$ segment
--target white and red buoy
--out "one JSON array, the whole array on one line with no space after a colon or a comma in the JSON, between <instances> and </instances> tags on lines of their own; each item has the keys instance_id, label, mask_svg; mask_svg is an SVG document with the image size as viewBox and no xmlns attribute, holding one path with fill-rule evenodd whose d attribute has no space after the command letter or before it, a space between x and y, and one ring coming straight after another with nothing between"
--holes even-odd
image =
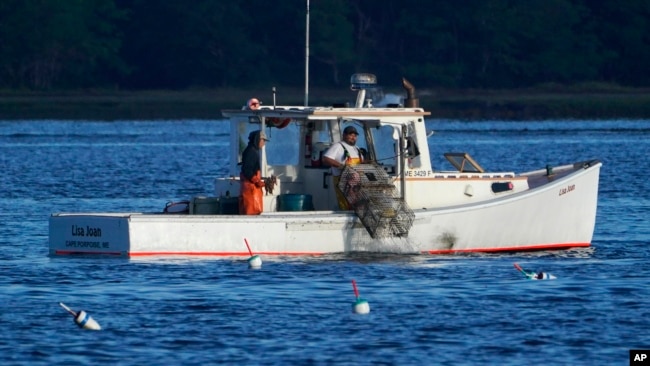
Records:
<instances>
[{"instance_id":1,"label":"white and red buoy","mask_svg":"<svg viewBox=\"0 0 650 366\"><path fill-rule=\"evenodd\" d=\"M248 262L249 268L254 269L260 269L262 266L262 260L260 256L258 255L254 255L252 251L246 238L244 238L245 243L251 256L248 260Z\"/></svg>"},{"instance_id":2,"label":"white and red buoy","mask_svg":"<svg viewBox=\"0 0 650 366\"><path fill-rule=\"evenodd\" d=\"M368 302L364 299L360 298L359 292L357 288L355 280L352 280L352 284L356 299L352 306L352 309L354 313L361 314L368 314L370 311L370 307Z\"/></svg>"},{"instance_id":3,"label":"white and red buoy","mask_svg":"<svg viewBox=\"0 0 650 366\"><path fill-rule=\"evenodd\" d=\"M83 310L76 312L72 310L61 302L58 304L74 317L75 322L80 328L90 330L101 330L101 326L89 315Z\"/></svg>"},{"instance_id":4,"label":"white and red buoy","mask_svg":"<svg viewBox=\"0 0 650 366\"><path fill-rule=\"evenodd\" d=\"M541 272L536 273L534 272L527 272L520 267L516 262L513 266L528 278L528 279L533 280L553 280L557 279L557 277L549 273Z\"/></svg>"}]
</instances>

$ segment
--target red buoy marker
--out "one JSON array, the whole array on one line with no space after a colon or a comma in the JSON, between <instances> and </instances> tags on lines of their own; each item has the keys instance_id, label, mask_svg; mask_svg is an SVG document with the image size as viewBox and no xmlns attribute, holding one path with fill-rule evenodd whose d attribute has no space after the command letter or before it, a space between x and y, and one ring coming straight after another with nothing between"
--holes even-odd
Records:
<instances>
[{"instance_id":1,"label":"red buoy marker","mask_svg":"<svg viewBox=\"0 0 650 366\"><path fill-rule=\"evenodd\" d=\"M370 308L368 302L364 299L360 298L359 292L355 280L352 280L352 284L354 292L356 299L352 306L353 312L357 313L358 314L367 314L370 312Z\"/></svg>"},{"instance_id":2,"label":"red buoy marker","mask_svg":"<svg viewBox=\"0 0 650 366\"><path fill-rule=\"evenodd\" d=\"M83 310L79 311L78 313L72 310L64 304L60 302L59 305L63 308L74 317L74 321L79 327L83 329L94 330L102 330L99 324Z\"/></svg>"},{"instance_id":3,"label":"red buoy marker","mask_svg":"<svg viewBox=\"0 0 650 366\"><path fill-rule=\"evenodd\" d=\"M249 252L251 256L248 260L249 268L254 269L258 269L262 267L262 261L260 256L258 255L254 255L246 238L244 238L245 243Z\"/></svg>"}]
</instances>

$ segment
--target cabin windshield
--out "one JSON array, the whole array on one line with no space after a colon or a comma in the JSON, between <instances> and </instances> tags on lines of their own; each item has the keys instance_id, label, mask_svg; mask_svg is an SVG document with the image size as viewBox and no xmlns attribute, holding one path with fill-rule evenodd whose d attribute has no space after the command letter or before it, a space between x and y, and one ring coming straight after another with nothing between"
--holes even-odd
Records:
<instances>
[{"instance_id":1,"label":"cabin windshield","mask_svg":"<svg viewBox=\"0 0 650 366\"><path fill-rule=\"evenodd\" d=\"M398 131L395 126L382 126L376 129L373 129L373 135L375 146L377 164L384 166L388 173L394 173L399 151L397 141L398 140L394 137L399 135Z\"/></svg>"},{"instance_id":2,"label":"cabin windshield","mask_svg":"<svg viewBox=\"0 0 650 366\"><path fill-rule=\"evenodd\" d=\"M396 165L398 153L397 138L399 135L397 127L388 125L369 127L365 130L361 122L355 121L346 121L341 124L341 131L348 126L353 126L359 131L356 146L364 150L366 160L374 161L385 168L388 173L394 173Z\"/></svg>"},{"instance_id":3,"label":"cabin windshield","mask_svg":"<svg viewBox=\"0 0 650 366\"><path fill-rule=\"evenodd\" d=\"M340 134L347 126L354 126L359 133L356 145L362 150L367 161L373 161L382 166L390 174L396 174L399 157L398 136L400 136L399 127L394 125L386 125L364 126L363 122L353 120L337 121L294 121L283 128L266 127L265 132L270 140L265 146L265 154L266 164L270 166L297 166L302 165L309 168L329 168L322 164L322 155L333 144L341 140ZM247 122L238 124L239 146L239 162L241 162L241 154L247 145L249 132L259 130L260 124ZM307 146L305 134L311 135L311 146Z\"/></svg>"}]
</instances>

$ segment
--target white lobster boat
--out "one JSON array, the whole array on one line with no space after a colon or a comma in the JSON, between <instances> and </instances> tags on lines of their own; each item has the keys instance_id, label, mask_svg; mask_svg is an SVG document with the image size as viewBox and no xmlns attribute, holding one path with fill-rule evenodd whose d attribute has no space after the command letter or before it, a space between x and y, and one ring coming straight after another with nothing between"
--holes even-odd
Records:
<instances>
[{"instance_id":1,"label":"white lobster boat","mask_svg":"<svg viewBox=\"0 0 650 366\"><path fill-rule=\"evenodd\" d=\"M147 213L53 213L49 220L49 255L94 254L125 256L250 256L244 240L249 242L254 253L264 255L315 255L331 253L388 251L439 254L463 252L485 252L560 249L590 246L596 219L600 161L588 160L526 172L487 172L466 153L458 152L444 154L456 171L438 171L431 165L425 119L430 113L419 108L413 87L404 79L406 97L401 104L376 107L369 96L378 91L374 74L354 74L351 87L358 92L355 106L310 107L273 105L254 110L243 109L222 111L231 126L229 175L216 178L214 197L190 197L187 211ZM367 163L345 171L364 178L357 188L366 193L352 211L338 211L330 170L321 164L321 155L328 146L340 140L340 131L352 124L360 131L358 146L367 148ZM275 177L275 186L264 195L264 213L256 216L237 215L240 158L250 131L264 129L271 140L261 151L262 177Z\"/></svg>"}]
</instances>

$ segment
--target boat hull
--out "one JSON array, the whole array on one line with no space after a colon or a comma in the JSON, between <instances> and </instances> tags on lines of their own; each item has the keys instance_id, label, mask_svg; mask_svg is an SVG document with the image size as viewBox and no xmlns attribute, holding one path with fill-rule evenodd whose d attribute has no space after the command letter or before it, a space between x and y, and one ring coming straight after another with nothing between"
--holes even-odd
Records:
<instances>
[{"instance_id":1,"label":"boat hull","mask_svg":"<svg viewBox=\"0 0 650 366\"><path fill-rule=\"evenodd\" d=\"M164 214L160 213L56 213L49 218L49 255L106 255L127 257L168 255L175 256L251 256L243 240L248 241L254 254L273 255L314 255L351 252L411 252L437 254L464 252L483 252L558 249L590 246L596 218L600 162L529 190L486 201L443 208L414 209L415 220L407 238L373 239L354 213L330 211L271 212L256 216Z\"/></svg>"}]
</instances>

